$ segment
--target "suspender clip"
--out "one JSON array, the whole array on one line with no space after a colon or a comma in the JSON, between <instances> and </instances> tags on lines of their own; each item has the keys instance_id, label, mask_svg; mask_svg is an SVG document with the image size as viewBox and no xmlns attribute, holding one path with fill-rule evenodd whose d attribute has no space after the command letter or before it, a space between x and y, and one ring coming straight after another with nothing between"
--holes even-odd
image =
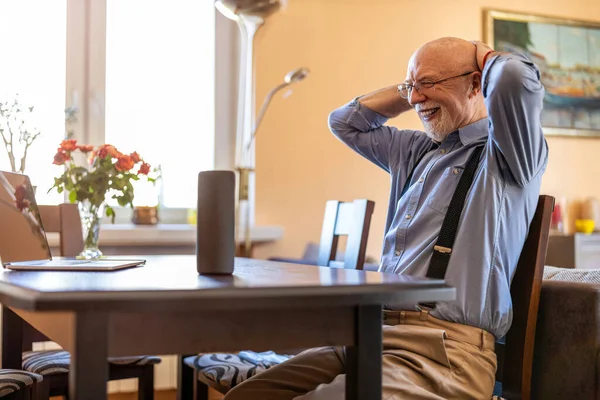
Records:
<instances>
[{"instance_id":1,"label":"suspender clip","mask_svg":"<svg viewBox=\"0 0 600 400\"><path fill-rule=\"evenodd\" d=\"M436 245L434 247L434 251L441 252L439 253L451 254L452 250L452 249L447 247Z\"/></svg>"}]
</instances>

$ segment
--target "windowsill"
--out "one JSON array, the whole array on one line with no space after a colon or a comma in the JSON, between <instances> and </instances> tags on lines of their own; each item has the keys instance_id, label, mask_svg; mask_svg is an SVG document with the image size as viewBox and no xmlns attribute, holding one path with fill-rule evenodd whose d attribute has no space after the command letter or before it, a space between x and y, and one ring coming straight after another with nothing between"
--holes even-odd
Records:
<instances>
[{"instance_id":1,"label":"windowsill","mask_svg":"<svg viewBox=\"0 0 600 400\"><path fill-rule=\"evenodd\" d=\"M195 245L196 241L196 226L185 224L161 224L149 226L129 224L101 224L99 243L105 246L146 246L169 245L176 246ZM251 229L250 235L252 243L261 243L279 240L283 237L283 228L280 226L256 226ZM46 233L50 247L55 247L59 246L59 237L58 233ZM245 240L243 233L240 240Z\"/></svg>"}]
</instances>

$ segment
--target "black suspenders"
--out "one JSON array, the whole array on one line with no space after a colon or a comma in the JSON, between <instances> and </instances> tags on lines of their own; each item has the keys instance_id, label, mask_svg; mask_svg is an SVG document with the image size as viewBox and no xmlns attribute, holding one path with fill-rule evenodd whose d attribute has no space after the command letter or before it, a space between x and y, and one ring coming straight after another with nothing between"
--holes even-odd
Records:
<instances>
[{"instance_id":1,"label":"black suspenders","mask_svg":"<svg viewBox=\"0 0 600 400\"><path fill-rule=\"evenodd\" d=\"M451 255L453 246L464 205L467 193L472 185L484 146L482 145L476 147L468 161L451 200L436 243L426 276L430 278L444 279ZM414 171L423 157L422 155L409 175L402 191L402 197L410 186Z\"/></svg>"}]
</instances>

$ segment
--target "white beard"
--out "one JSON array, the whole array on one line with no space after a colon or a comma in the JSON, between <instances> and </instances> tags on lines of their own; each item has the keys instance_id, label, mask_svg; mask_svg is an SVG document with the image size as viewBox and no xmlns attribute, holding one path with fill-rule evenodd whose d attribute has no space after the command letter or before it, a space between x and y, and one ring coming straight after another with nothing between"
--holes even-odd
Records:
<instances>
[{"instance_id":1,"label":"white beard","mask_svg":"<svg viewBox=\"0 0 600 400\"><path fill-rule=\"evenodd\" d=\"M440 115L435 120L430 122L422 121L426 134L432 139L437 142L443 142L447 137L450 133L454 131L451 126L451 122L448 120L448 116L441 107L438 112Z\"/></svg>"}]
</instances>

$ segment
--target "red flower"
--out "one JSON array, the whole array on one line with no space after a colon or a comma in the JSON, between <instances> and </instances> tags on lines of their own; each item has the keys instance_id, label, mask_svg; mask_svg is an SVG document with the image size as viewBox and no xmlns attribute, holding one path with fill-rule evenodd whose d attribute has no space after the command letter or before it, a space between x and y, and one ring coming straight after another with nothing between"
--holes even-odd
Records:
<instances>
[{"instance_id":1,"label":"red flower","mask_svg":"<svg viewBox=\"0 0 600 400\"><path fill-rule=\"evenodd\" d=\"M76 150L78 146L77 145L77 141L74 139L69 139L67 140L63 140L61 143L60 148L65 151L68 152Z\"/></svg>"},{"instance_id":2,"label":"red flower","mask_svg":"<svg viewBox=\"0 0 600 400\"><path fill-rule=\"evenodd\" d=\"M150 171L150 164L144 162L140 167L138 172L138 176L140 174L148 175L148 174Z\"/></svg>"},{"instance_id":3,"label":"red flower","mask_svg":"<svg viewBox=\"0 0 600 400\"><path fill-rule=\"evenodd\" d=\"M56 178L52 189L56 188L60 193L68 189L70 202L80 202L86 200L103 202L111 191L110 196L115 199L122 205L132 205L133 192L132 181L139 180L142 176L150 174L151 166L143 160L141 156L136 151L126 154L121 153L112 144L104 144L96 146L82 144L78 145L75 140L63 140L54 157L54 165L69 165L63 171L60 177ZM78 155L73 160L72 156L74 150L79 150L88 160L89 166L81 168L77 167ZM33 193L29 190L26 201L22 195L23 200L19 200L17 204L21 208L29 206L30 201L33 207ZM108 210L113 211L109 204L106 203L107 215L111 214ZM154 178L146 176L147 182L155 182ZM112 215L114 221L114 211Z\"/></svg>"},{"instance_id":4,"label":"red flower","mask_svg":"<svg viewBox=\"0 0 600 400\"><path fill-rule=\"evenodd\" d=\"M111 158L119 158L122 154L112 145L106 144L104 145L103 145L98 149L96 153L99 158L103 159L110 155Z\"/></svg>"},{"instance_id":5,"label":"red flower","mask_svg":"<svg viewBox=\"0 0 600 400\"><path fill-rule=\"evenodd\" d=\"M62 149L63 148L58 148L56 155L55 153L53 164L58 165L64 165L65 163L66 162L71 160L70 154Z\"/></svg>"},{"instance_id":6,"label":"red flower","mask_svg":"<svg viewBox=\"0 0 600 400\"><path fill-rule=\"evenodd\" d=\"M115 165L115 169L118 171L127 171L131 170L134 166L134 162L131 156L126 155L122 155L118 157L118 161Z\"/></svg>"},{"instance_id":7,"label":"red flower","mask_svg":"<svg viewBox=\"0 0 600 400\"><path fill-rule=\"evenodd\" d=\"M26 209L28 209L30 205L30 201L26 198L27 196L27 188L25 184L24 184L17 186L15 189L15 201L17 209L22 212Z\"/></svg>"},{"instance_id":8,"label":"red flower","mask_svg":"<svg viewBox=\"0 0 600 400\"><path fill-rule=\"evenodd\" d=\"M134 163L137 163L141 161L141 157L140 156L137 152L134 152L130 154L130 156L133 160Z\"/></svg>"}]
</instances>

